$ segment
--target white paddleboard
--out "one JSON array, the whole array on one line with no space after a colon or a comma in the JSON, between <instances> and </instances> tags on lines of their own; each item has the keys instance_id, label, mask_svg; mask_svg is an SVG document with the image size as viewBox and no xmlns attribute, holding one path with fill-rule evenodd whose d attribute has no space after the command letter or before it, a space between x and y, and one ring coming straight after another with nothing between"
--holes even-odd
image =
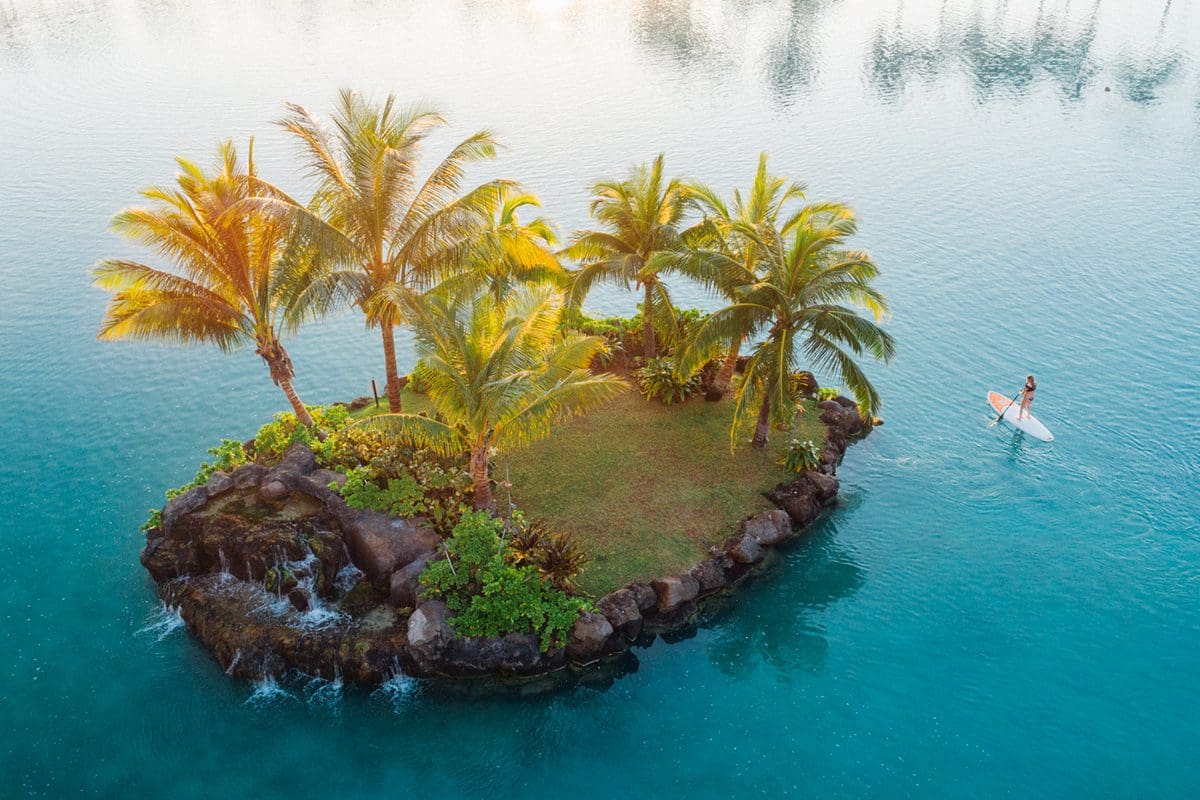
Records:
<instances>
[{"instance_id":1,"label":"white paddleboard","mask_svg":"<svg viewBox=\"0 0 1200 800\"><path fill-rule=\"evenodd\" d=\"M1042 441L1053 441L1053 434L1038 420L1031 415L1018 420L1020 400L1010 405L1011 399L991 390L988 394L988 402L998 416L1003 409L1003 419L1024 432Z\"/></svg>"}]
</instances>

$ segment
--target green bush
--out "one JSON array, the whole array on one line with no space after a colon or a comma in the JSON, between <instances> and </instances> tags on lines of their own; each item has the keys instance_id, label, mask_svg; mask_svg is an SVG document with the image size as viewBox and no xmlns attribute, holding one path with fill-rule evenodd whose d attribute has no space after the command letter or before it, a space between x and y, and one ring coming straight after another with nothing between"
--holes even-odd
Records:
<instances>
[{"instance_id":1,"label":"green bush","mask_svg":"<svg viewBox=\"0 0 1200 800\"><path fill-rule=\"evenodd\" d=\"M399 517L408 517L424 513L426 509L425 496L419 484L411 475L388 479L382 487L372 476L370 468L360 467L348 471L346 483L339 491L350 507L380 511ZM336 489L337 483L330 486Z\"/></svg>"},{"instance_id":2,"label":"green bush","mask_svg":"<svg viewBox=\"0 0 1200 800\"><path fill-rule=\"evenodd\" d=\"M841 389L836 387L820 387L817 392L820 401L832 400L841 395Z\"/></svg>"},{"instance_id":3,"label":"green bush","mask_svg":"<svg viewBox=\"0 0 1200 800\"><path fill-rule=\"evenodd\" d=\"M649 359L644 366L634 372L641 392L648 399L655 399L667 404L681 402L700 390L700 381L698 376L691 376L685 379L677 374L675 360L666 356Z\"/></svg>"},{"instance_id":4,"label":"green bush","mask_svg":"<svg viewBox=\"0 0 1200 800\"><path fill-rule=\"evenodd\" d=\"M301 442L313 449L319 460L327 459L328 439L330 434L340 431L349 421L349 410L343 405L306 406L315 423L313 429L300 425L294 413L289 411L276 414L273 420L260 428L254 439L255 456L259 461L268 463L279 460L290 445ZM321 433L325 434L326 442L321 441Z\"/></svg>"},{"instance_id":5,"label":"green bush","mask_svg":"<svg viewBox=\"0 0 1200 800\"><path fill-rule=\"evenodd\" d=\"M574 590L574 582L587 560L586 553L570 533L552 531L544 520L535 520L527 522L519 511L514 511L511 522L514 531L509 542L512 563L517 566L529 565L535 567L544 577L561 590L569 592Z\"/></svg>"},{"instance_id":6,"label":"green bush","mask_svg":"<svg viewBox=\"0 0 1200 800\"><path fill-rule=\"evenodd\" d=\"M793 438L789 443L779 462L781 466L793 472L800 473L813 469L817 469L821 463L821 448L810 439L802 440Z\"/></svg>"},{"instance_id":7,"label":"green bush","mask_svg":"<svg viewBox=\"0 0 1200 800\"><path fill-rule=\"evenodd\" d=\"M428 564L420 579L425 597L443 599L455 616L450 619L451 626L462 636L499 636L509 633L535 632L543 651L563 646L580 612L591 608L585 600L568 595L542 576L535 566L516 564L510 546L501 539L503 523L485 511L465 513L445 543L445 555Z\"/></svg>"},{"instance_id":8,"label":"green bush","mask_svg":"<svg viewBox=\"0 0 1200 800\"><path fill-rule=\"evenodd\" d=\"M337 490L351 507L370 509L401 517L424 516L441 536L448 536L463 514L470 509L474 486L465 466L441 458L426 450L407 450L403 454L391 453L380 455L367 464L346 470L347 481L345 486Z\"/></svg>"}]
</instances>

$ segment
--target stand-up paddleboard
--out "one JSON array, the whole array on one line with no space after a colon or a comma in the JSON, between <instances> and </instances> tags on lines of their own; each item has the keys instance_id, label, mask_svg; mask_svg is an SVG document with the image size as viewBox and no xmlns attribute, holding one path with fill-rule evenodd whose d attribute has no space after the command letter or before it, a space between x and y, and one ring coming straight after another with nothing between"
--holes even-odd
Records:
<instances>
[{"instance_id":1,"label":"stand-up paddleboard","mask_svg":"<svg viewBox=\"0 0 1200 800\"><path fill-rule=\"evenodd\" d=\"M1031 415L1018 420L1020 401L1011 402L1011 398L1002 395L994 391L989 391L988 396L989 403L998 416L1002 413L1002 418L1020 430L1042 441L1053 441L1053 435L1041 422Z\"/></svg>"}]
</instances>

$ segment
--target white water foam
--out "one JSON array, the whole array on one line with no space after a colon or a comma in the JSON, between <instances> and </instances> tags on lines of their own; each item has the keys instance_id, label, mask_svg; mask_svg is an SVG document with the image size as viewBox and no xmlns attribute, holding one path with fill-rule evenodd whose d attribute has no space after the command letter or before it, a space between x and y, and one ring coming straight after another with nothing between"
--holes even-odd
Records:
<instances>
[{"instance_id":1,"label":"white water foam","mask_svg":"<svg viewBox=\"0 0 1200 800\"><path fill-rule=\"evenodd\" d=\"M171 606L161 602L159 607L150 617L146 625L136 631L134 635L150 634L154 635L156 641L161 641L174 631L185 626L185 622L182 617L178 606Z\"/></svg>"}]
</instances>

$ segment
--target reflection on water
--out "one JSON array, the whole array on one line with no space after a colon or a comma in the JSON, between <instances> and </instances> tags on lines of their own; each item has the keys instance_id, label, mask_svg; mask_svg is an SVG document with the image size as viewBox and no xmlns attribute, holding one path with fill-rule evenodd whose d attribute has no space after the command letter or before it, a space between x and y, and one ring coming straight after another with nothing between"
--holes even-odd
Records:
<instances>
[{"instance_id":1,"label":"reflection on water","mask_svg":"<svg viewBox=\"0 0 1200 800\"><path fill-rule=\"evenodd\" d=\"M839 0L791 0L789 13L776 42L767 49L764 76L769 89L776 101L785 106L794 100L807 86L815 81L818 76L821 52L820 27L823 15Z\"/></svg>"}]
</instances>

